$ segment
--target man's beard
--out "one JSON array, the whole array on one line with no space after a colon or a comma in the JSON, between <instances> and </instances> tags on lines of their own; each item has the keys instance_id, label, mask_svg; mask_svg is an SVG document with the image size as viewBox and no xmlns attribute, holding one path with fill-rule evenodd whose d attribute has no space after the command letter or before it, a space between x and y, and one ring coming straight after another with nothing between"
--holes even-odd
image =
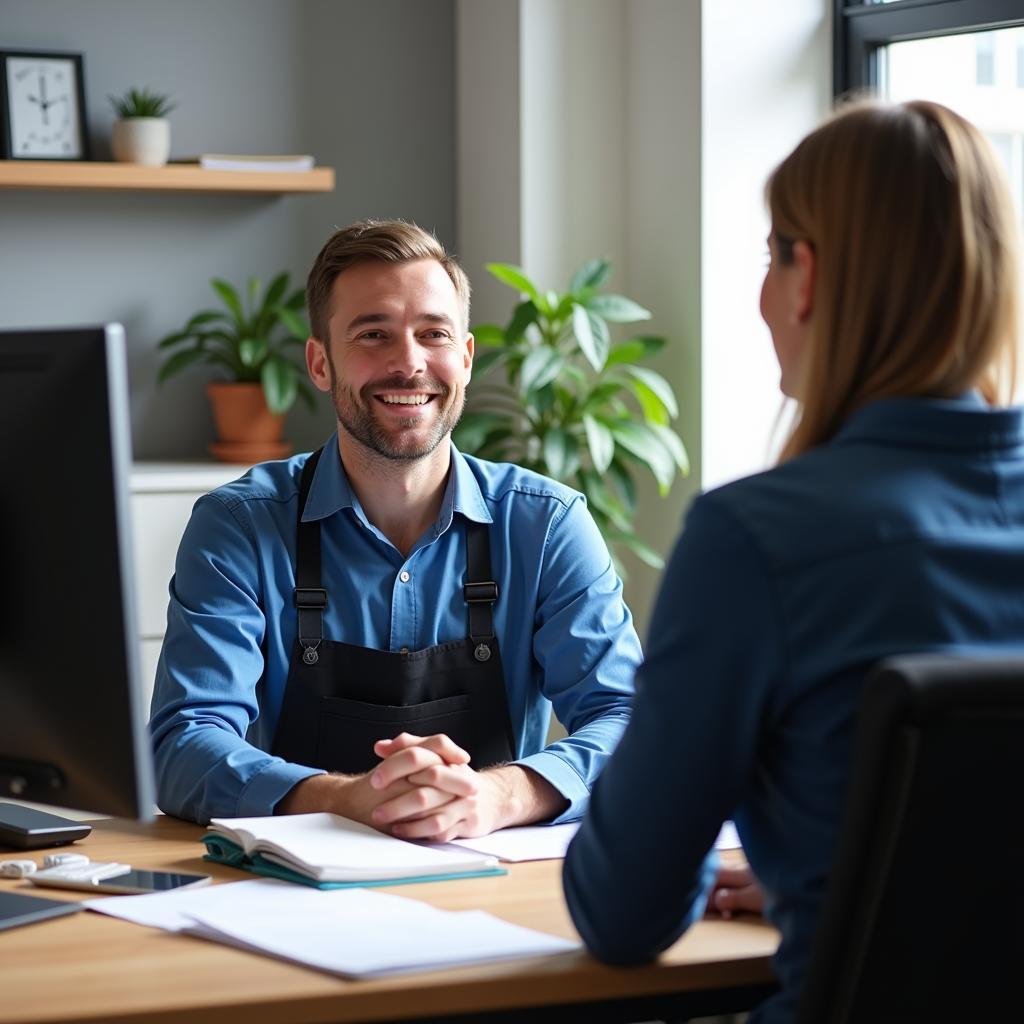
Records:
<instances>
[{"instance_id":1,"label":"man's beard","mask_svg":"<svg viewBox=\"0 0 1024 1024\"><path fill-rule=\"evenodd\" d=\"M393 378L370 382L361 388L358 399L352 389L340 381L335 371L332 359L328 358L331 381L331 394L338 421L355 440L368 449L387 459L397 461L414 461L430 455L448 436L459 421L465 402L464 394L435 420L426 437L414 441L411 432L391 432L384 428L373 415L374 392L384 390L397 392L405 390L419 391L428 390L437 394L431 401L446 405L453 389L433 377ZM397 427L416 428L422 426L422 419L417 417L397 421Z\"/></svg>"}]
</instances>

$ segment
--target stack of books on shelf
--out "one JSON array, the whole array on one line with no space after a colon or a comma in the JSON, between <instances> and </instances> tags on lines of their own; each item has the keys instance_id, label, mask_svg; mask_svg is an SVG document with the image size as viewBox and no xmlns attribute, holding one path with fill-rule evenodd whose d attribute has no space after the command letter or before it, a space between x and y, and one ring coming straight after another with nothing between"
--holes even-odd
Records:
<instances>
[{"instance_id":1,"label":"stack of books on shelf","mask_svg":"<svg viewBox=\"0 0 1024 1024\"><path fill-rule=\"evenodd\" d=\"M250 155L228 154L201 154L200 156L179 161L185 163L197 163L200 167L210 170L268 172L299 172L311 170L314 166L314 157L308 154L298 155Z\"/></svg>"}]
</instances>

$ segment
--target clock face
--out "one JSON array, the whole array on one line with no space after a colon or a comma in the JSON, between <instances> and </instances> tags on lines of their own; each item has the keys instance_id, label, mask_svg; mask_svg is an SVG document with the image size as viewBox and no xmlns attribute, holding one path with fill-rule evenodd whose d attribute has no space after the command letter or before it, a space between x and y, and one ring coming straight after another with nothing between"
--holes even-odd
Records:
<instances>
[{"instance_id":1,"label":"clock face","mask_svg":"<svg viewBox=\"0 0 1024 1024\"><path fill-rule=\"evenodd\" d=\"M39 157L75 159L81 157L84 150L78 106L78 92L75 62L69 59L10 56L6 58L7 103L10 121L10 156L17 158Z\"/></svg>"}]
</instances>

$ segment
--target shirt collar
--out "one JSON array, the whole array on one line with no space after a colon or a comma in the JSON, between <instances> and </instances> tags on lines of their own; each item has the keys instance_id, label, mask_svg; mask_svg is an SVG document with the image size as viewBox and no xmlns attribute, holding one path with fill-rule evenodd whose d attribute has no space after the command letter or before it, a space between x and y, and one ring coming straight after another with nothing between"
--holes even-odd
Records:
<instances>
[{"instance_id":1,"label":"shirt collar","mask_svg":"<svg viewBox=\"0 0 1024 1024\"><path fill-rule=\"evenodd\" d=\"M316 469L302 517L303 521L324 519L345 508L351 508L367 526L365 514L351 487L341 461L336 432L325 444ZM476 477L466 459L450 441L451 448L451 468L433 534L438 536L450 527L456 512L473 521L487 523L493 521Z\"/></svg>"},{"instance_id":2,"label":"shirt collar","mask_svg":"<svg viewBox=\"0 0 1024 1024\"><path fill-rule=\"evenodd\" d=\"M872 402L853 413L834 436L833 443L839 444L872 440L900 443L910 447L969 449L998 449L1016 447L1024 444L1024 409L1019 407L999 408L989 406L978 392L972 390L954 398L912 397L884 399Z\"/></svg>"}]
</instances>

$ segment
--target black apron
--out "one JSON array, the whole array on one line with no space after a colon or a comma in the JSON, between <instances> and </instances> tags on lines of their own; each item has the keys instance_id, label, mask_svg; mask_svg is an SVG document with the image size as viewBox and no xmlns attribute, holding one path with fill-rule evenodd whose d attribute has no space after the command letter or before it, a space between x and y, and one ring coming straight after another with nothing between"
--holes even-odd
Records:
<instances>
[{"instance_id":1,"label":"black apron","mask_svg":"<svg viewBox=\"0 0 1024 1024\"><path fill-rule=\"evenodd\" d=\"M369 771L381 761L373 751L373 743L406 732L424 736L443 732L471 755L471 767L478 769L513 759L515 746L498 643L493 627L493 607L499 592L491 574L488 525L467 520L467 565L464 592L468 614L468 637L414 652L388 652L324 639L323 616L329 597L321 582L320 523L301 521L321 449L308 458L301 475L298 509L295 600L298 626L280 717L270 752L284 760L330 771L355 774Z\"/></svg>"}]
</instances>

